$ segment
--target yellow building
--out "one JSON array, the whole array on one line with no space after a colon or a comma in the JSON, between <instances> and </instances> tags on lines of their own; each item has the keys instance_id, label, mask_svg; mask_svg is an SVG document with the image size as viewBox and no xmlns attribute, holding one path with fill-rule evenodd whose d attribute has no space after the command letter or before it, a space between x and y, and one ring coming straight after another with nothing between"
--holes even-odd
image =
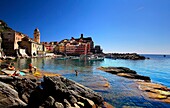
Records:
<instances>
[{"instance_id":1,"label":"yellow building","mask_svg":"<svg viewBox=\"0 0 170 108\"><path fill-rule=\"evenodd\" d=\"M30 56L36 56L40 54L43 55L44 53L44 48L43 44L40 43L40 33L38 29L36 28L34 31L34 40L33 40L27 36L23 38L21 44L20 42L20 47L24 49L26 49L26 53Z\"/></svg>"}]
</instances>

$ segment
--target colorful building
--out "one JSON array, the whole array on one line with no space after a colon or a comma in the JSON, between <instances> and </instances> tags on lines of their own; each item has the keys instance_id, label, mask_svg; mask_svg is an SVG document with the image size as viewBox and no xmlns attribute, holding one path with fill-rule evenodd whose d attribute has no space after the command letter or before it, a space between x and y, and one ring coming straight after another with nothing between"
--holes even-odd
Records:
<instances>
[{"instance_id":1,"label":"colorful building","mask_svg":"<svg viewBox=\"0 0 170 108\"><path fill-rule=\"evenodd\" d=\"M19 32L17 32L13 30L5 30L7 31L3 31L2 36L2 41L3 39L2 44L3 50L5 54L5 55L10 56L16 56L17 54L17 52L19 48L18 41L19 43L22 39L22 38L26 36L26 35L23 34Z\"/></svg>"},{"instance_id":2,"label":"colorful building","mask_svg":"<svg viewBox=\"0 0 170 108\"><path fill-rule=\"evenodd\" d=\"M44 42L41 44L43 44L46 50L46 52L54 52L54 49L56 45L55 46L53 42L47 43L49 42Z\"/></svg>"},{"instance_id":3,"label":"colorful building","mask_svg":"<svg viewBox=\"0 0 170 108\"><path fill-rule=\"evenodd\" d=\"M36 28L34 31L34 40L33 40L27 36L25 36L19 44L21 48L26 50L26 53L30 56L44 55L45 54L44 49L44 47L42 43L41 45L39 38L40 40L40 33L38 29Z\"/></svg>"},{"instance_id":4,"label":"colorful building","mask_svg":"<svg viewBox=\"0 0 170 108\"><path fill-rule=\"evenodd\" d=\"M90 54L91 46L90 41L86 41L86 39L84 42L83 38L75 39L72 37L68 43L66 45L66 54L69 55L85 55Z\"/></svg>"}]
</instances>

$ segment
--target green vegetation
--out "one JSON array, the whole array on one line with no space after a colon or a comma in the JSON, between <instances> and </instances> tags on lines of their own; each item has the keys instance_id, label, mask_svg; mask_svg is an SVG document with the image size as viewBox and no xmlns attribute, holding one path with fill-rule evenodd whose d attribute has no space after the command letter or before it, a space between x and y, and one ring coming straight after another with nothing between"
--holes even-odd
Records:
<instances>
[{"instance_id":1,"label":"green vegetation","mask_svg":"<svg viewBox=\"0 0 170 108\"><path fill-rule=\"evenodd\" d=\"M12 28L8 27L8 25L2 20L0 20L0 33L6 30L12 30Z\"/></svg>"}]
</instances>

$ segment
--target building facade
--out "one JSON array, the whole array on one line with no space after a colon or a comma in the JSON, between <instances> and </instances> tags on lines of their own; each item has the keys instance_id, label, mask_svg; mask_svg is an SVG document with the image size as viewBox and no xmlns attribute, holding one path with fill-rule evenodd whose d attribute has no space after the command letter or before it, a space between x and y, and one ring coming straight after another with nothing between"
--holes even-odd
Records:
<instances>
[{"instance_id":1,"label":"building facade","mask_svg":"<svg viewBox=\"0 0 170 108\"><path fill-rule=\"evenodd\" d=\"M25 36L22 40L19 45L20 45L21 48L26 50L26 53L30 56L44 55L45 54L44 49L44 45L40 43L40 33L37 27L34 31L34 40L33 40L27 36Z\"/></svg>"},{"instance_id":2,"label":"building facade","mask_svg":"<svg viewBox=\"0 0 170 108\"><path fill-rule=\"evenodd\" d=\"M91 47L90 42L91 41L84 41L82 37L78 39L74 39L73 36L68 43L66 45L66 54L69 55L85 55L90 54Z\"/></svg>"},{"instance_id":3,"label":"building facade","mask_svg":"<svg viewBox=\"0 0 170 108\"><path fill-rule=\"evenodd\" d=\"M2 44L3 50L5 54L5 55L10 56L16 56L17 54L17 52L19 48L18 42L20 42L21 41L24 36L25 38L25 35L19 32L17 32L13 30L6 30L8 31L4 31L2 34L2 41L3 39Z\"/></svg>"}]
</instances>

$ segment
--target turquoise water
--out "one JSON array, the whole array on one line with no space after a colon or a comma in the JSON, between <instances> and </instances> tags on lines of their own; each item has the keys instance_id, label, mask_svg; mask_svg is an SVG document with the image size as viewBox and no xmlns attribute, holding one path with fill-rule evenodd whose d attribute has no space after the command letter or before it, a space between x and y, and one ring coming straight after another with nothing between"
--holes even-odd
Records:
<instances>
[{"instance_id":1,"label":"turquoise water","mask_svg":"<svg viewBox=\"0 0 170 108\"><path fill-rule=\"evenodd\" d=\"M152 82L160 83L166 86L170 87L170 56L163 57L163 55L145 55L146 57L150 57L150 59L144 60L118 60L106 59L103 61L89 61L67 60L59 60L52 58L44 58L22 59L18 59L16 64L16 68L17 67L21 69L24 68L28 68L28 64L31 63L35 66L45 71L54 72L54 73L58 73L68 78L78 82L94 90L99 93L103 96L105 100L117 108L126 107L128 106L133 107L141 107L156 108L154 107L163 108L170 107L170 104L162 103L155 100L148 99L138 88L138 87L134 81L126 78L124 78L108 73L95 69L100 66L120 66L127 67L133 70L137 71L137 73L143 75L148 76L151 78ZM110 88L102 86L108 82L110 84ZM79 72L78 76L75 75L75 69Z\"/></svg>"}]
</instances>

